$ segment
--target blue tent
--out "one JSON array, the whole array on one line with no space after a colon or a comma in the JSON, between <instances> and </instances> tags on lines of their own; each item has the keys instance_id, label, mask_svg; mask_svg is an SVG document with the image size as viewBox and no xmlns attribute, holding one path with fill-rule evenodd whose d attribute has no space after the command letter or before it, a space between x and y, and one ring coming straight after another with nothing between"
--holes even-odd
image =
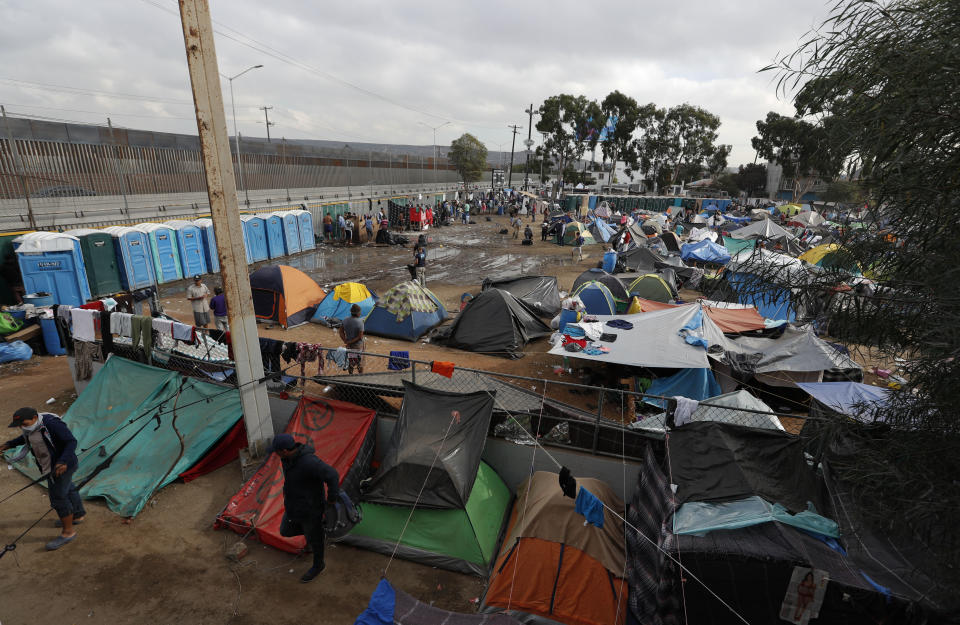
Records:
<instances>
[{"instance_id":1,"label":"blue tent","mask_svg":"<svg viewBox=\"0 0 960 625\"><path fill-rule=\"evenodd\" d=\"M372 309L365 321L365 333L369 334L415 341L429 330L447 319L448 314L438 297L415 281L405 281L388 290Z\"/></svg>"},{"instance_id":2,"label":"blue tent","mask_svg":"<svg viewBox=\"0 0 960 625\"><path fill-rule=\"evenodd\" d=\"M301 251L313 250L316 246L313 224L313 216L308 210L298 210L288 211L297 215L299 225L300 247Z\"/></svg>"},{"instance_id":3,"label":"blue tent","mask_svg":"<svg viewBox=\"0 0 960 625\"><path fill-rule=\"evenodd\" d=\"M692 368L681 370L672 376L654 379L646 394L668 397L680 396L699 401L720 395L722 391L712 370L708 368ZM651 399L645 399L645 402L663 407L665 407L665 400Z\"/></svg>"},{"instance_id":4,"label":"blue tent","mask_svg":"<svg viewBox=\"0 0 960 625\"><path fill-rule=\"evenodd\" d=\"M265 221L261 218L253 215L241 215L241 220L243 228L247 262L249 264L266 260L269 256Z\"/></svg>"},{"instance_id":5,"label":"blue tent","mask_svg":"<svg viewBox=\"0 0 960 625\"><path fill-rule=\"evenodd\" d=\"M597 218L593 223L590 229L596 238L605 243L607 242L616 234L617 230L615 229L602 219Z\"/></svg>"},{"instance_id":6,"label":"blue tent","mask_svg":"<svg viewBox=\"0 0 960 625\"><path fill-rule=\"evenodd\" d=\"M268 253L269 258L273 259L283 257L286 252L283 218L275 213L271 214L259 214L255 216L263 220L266 229Z\"/></svg>"},{"instance_id":7,"label":"blue tent","mask_svg":"<svg viewBox=\"0 0 960 625\"><path fill-rule=\"evenodd\" d=\"M212 220L208 218L194 220L194 224L200 228L204 245L204 254L208 268L211 273L219 273L220 269L220 265L218 256L216 239Z\"/></svg>"},{"instance_id":8,"label":"blue tent","mask_svg":"<svg viewBox=\"0 0 960 625\"><path fill-rule=\"evenodd\" d=\"M327 325L351 317L351 308L355 303L361 307L361 317L366 317L373 309L377 300L376 296L363 285L355 282L339 284L319 304L310 321Z\"/></svg>"},{"instance_id":9,"label":"blue tent","mask_svg":"<svg viewBox=\"0 0 960 625\"><path fill-rule=\"evenodd\" d=\"M579 286L571 295L578 297L583 303L587 313L595 315L612 315L616 314L616 304L615 299L609 288L605 285L596 281L590 281Z\"/></svg>"},{"instance_id":10,"label":"blue tent","mask_svg":"<svg viewBox=\"0 0 960 625\"><path fill-rule=\"evenodd\" d=\"M682 246L681 251L681 260L688 261L707 262L721 264L725 264L730 261L731 255L723 246L713 242L708 239L705 239L697 243L687 243Z\"/></svg>"},{"instance_id":11,"label":"blue tent","mask_svg":"<svg viewBox=\"0 0 960 625\"><path fill-rule=\"evenodd\" d=\"M31 232L18 238L16 252L26 294L41 292L52 294L55 304L78 306L84 304L91 297L91 293L83 258L80 240L74 236L59 233L45 232Z\"/></svg>"},{"instance_id":12,"label":"blue tent","mask_svg":"<svg viewBox=\"0 0 960 625\"><path fill-rule=\"evenodd\" d=\"M760 315L768 319L777 320L795 321L796 314L792 301L792 294L790 289L765 282L755 274L749 273L727 271L725 275L728 283L737 295L738 303L750 305L756 307Z\"/></svg>"},{"instance_id":13,"label":"blue tent","mask_svg":"<svg viewBox=\"0 0 960 625\"><path fill-rule=\"evenodd\" d=\"M144 507L154 491L172 482L204 456L242 417L239 391L182 376L178 373L127 360L114 354L97 373L63 416L78 442L78 450L103 445L108 455L117 452L110 464L79 490L83 498L103 497L111 510L125 517L136 516ZM74 482L81 482L106 460L95 452L82 455ZM21 462L14 465L30 478L39 476L34 462ZM178 406L175 421L169 411ZM159 420L152 418L160 410Z\"/></svg>"},{"instance_id":14,"label":"blue tent","mask_svg":"<svg viewBox=\"0 0 960 625\"><path fill-rule=\"evenodd\" d=\"M202 233L199 227L188 221L172 220L163 224L174 229L178 244L182 272L184 277L208 273Z\"/></svg>"},{"instance_id":15,"label":"blue tent","mask_svg":"<svg viewBox=\"0 0 960 625\"><path fill-rule=\"evenodd\" d=\"M299 253L301 250L299 221L298 215L290 211L282 211L282 212L273 213L282 220L283 228L285 250L287 255Z\"/></svg>"},{"instance_id":16,"label":"blue tent","mask_svg":"<svg viewBox=\"0 0 960 625\"><path fill-rule=\"evenodd\" d=\"M129 227L117 226L113 226L103 229L114 237L122 288L126 290L137 290L156 284L155 270L151 254L150 246L147 234Z\"/></svg>"}]
</instances>

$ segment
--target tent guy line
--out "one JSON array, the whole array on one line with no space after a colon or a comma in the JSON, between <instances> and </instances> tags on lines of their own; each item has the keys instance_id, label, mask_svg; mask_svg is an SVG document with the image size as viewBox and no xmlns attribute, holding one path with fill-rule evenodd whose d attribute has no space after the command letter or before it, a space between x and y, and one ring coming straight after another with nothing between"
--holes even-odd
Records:
<instances>
[{"instance_id":1,"label":"tent guy line","mask_svg":"<svg viewBox=\"0 0 960 625\"><path fill-rule=\"evenodd\" d=\"M603 507L638 535L675 563L687 574L697 582L742 622L750 625L748 621L698 577L673 556L631 523L616 511L601 500L599 500ZM531 438L534 442L558 468L562 469L563 465L545 448L541 444L519 421L516 417L497 400L496 395L488 390L485 390L493 399L508 416L527 436Z\"/></svg>"}]
</instances>

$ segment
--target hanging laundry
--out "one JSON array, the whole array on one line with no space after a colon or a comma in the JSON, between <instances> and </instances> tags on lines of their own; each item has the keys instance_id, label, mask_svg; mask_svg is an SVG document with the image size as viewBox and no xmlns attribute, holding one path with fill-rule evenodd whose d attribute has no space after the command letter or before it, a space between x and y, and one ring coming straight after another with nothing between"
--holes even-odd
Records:
<instances>
[{"instance_id":1,"label":"hanging laundry","mask_svg":"<svg viewBox=\"0 0 960 625\"><path fill-rule=\"evenodd\" d=\"M173 322L171 332L172 332L172 336L175 340L184 341L193 344L196 339L195 330L193 326L177 322Z\"/></svg>"},{"instance_id":2,"label":"hanging laundry","mask_svg":"<svg viewBox=\"0 0 960 625\"><path fill-rule=\"evenodd\" d=\"M699 402L682 396L676 396L672 398L676 401L676 406L674 410L674 425L678 427L690 422L694 411L698 408Z\"/></svg>"},{"instance_id":3,"label":"hanging laundry","mask_svg":"<svg viewBox=\"0 0 960 625\"><path fill-rule=\"evenodd\" d=\"M335 363L340 369L345 370L348 368L348 361L346 348L341 346L335 350L331 350L327 352L326 359Z\"/></svg>"},{"instance_id":4,"label":"hanging laundry","mask_svg":"<svg viewBox=\"0 0 960 625\"><path fill-rule=\"evenodd\" d=\"M431 364L431 371L448 378L452 378L455 367L454 363L443 361L433 361Z\"/></svg>"},{"instance_id":5,"label":"hanging laundry","mask_svg":"<svg viewBox=\"0 0 960 625\"><path fill-rule=\"evenodd\" d=\"M289 364L296 360L298 351L298 342L284 342L283 349L281 352L281 357L285 363Z\"/></svg>"},{"instance_id":6,"label":"hanging laundry","mask_svg":"<svg viewBox=\"0 0 960 625\"><path fill-rule=\"evenodd\" d=\"M599 528L604 528L604 508L603 504L598 498L585 488L581 486L576 499L575 507L575 511L586 518L584 525L589 523Z\"/></svg>"},{"instance_id":7,"label":"hanging laundry","mask_svg":"<svg viewBox=\"0 0 960 625\"><path fill-rule=\"evenodd\" d=\"M96 301L94 302L89 302L78 307L81 309L103 311L105 307L101 301Z\"/></svg>"},{"instance_id":8,"label":"hanging laundry","mask_svg":"<svg viewBox=\"0 0 960 625\"><path fill-rule=\"evenodd\" d=\"M152 334L153 330L152 325L152 319L149 317L136 315L131 318L131 345L135 350L142 342L142 348L145 354L145 359L147 363L152 363Z\"/></svg>"},{"instance_id":9,"label":"hanging laundry","mask_svg":"<svg viewBox=\"0 0 960 625\"><path fill-rule=\"evenodd\" d=\"M92 376L92 364L94 360L102 360L100 346L95 342L91 342L76 340L74 343L74 351L75 355L74 366L78 381L89 380Z\"/></svg>"},{"instance_id":10,"label":"hanging laundry","mask_svg":"<svg viewBox=\"0 0 960 625\"><path fill-rule=\"evenodd\" d=\"M103 305L105 311L111 311L111 312L115 310L117 306L117 301L112 298L104 298L100 300Z\"/></svg>"},{"instance_id":11,"label":"hanging laundry","mask_svg":"<svg viewBox=\"0 0 960 625\"><path fill-rule=\"evenodd\" d=\"M301 366L301 377L305 378L306 374L305 367L306 363L317 361L322 351L322 346L318 344L301 343L297 343L297 355L296 360ZM318 376L322 372L323 366L323 359L319 358ZM301 383L305 384L305 379L301 379Z\"/></svg>"},{"instance_id":12,"label":"hanging laundry","mask_svg":"<svg viewBox=\"0 0 960 625\"><path fill-rule=\"evenodd\" d=\"M171 320L159 318L152 318L152 328L161 336L173 338L172 328L174 322Z\"/></svg>"},{"instance_id":13,"label":"hanging laundry","mask_svg":"<svg viewBox=\"0 0 960 625\"><path fill-rule=\"evenodd\" d=\"M102 353L104 357L113 352L113 335L111 329L111 317L113 313L106 310L100 313L100 332L102 348Z\"/></svg>"},{"instance_id":14,"label":"hanging laundry","mask_svg":"<svg viewBox=\"0 0 960 625\"><path fill-rule=\"evenodd\" d=\"M387 367L390 370L403 370L410 367L409 356L409 351L390 351L390 358Z\"/></svg>"},{"instance_id":15,"label":"hanging laundry","mask_svg":"<svg viewBox=\"0 0 960 625\"><path fill-rule=\"evenodd\" d=\"M99 312L91 309L75 308L72 312L71 316L72 320L72 334L75 340L90 342L95 341L95 330L94 321Z\"/></svg>"},{"instance_id":16,"label":"hanging laundry","mask_svg":"<svg viewBox=\"0 0 960 625\"><path fill-rule=\"evenodd\" d=\"M559 474L559 483L564 496L574 499L576 498L577 484L575 479L568 468L563 466Z\"/></svg>"},{"instance_id":17,"label":"hanging laundry","mask_svg":"<svg viewBox=\"0 0 960 625\"><path fill-rule=\"evenodd\" d=\"M280 362L280 355L283 350L283 342L278 340L260 337L259 343L263 365L266 372L270 372L274 374L274 379L278 379L283 368Z\"/></svg>"},{"instance_id":18,"label":"hanging laundry","mask_svg":"<svg viewBox=\"0 0 960 625\"><path fill-rule=\"evenodd\" d=\"M71 323L71 311L73 307L69 305L60 305L55 307L55 314L57 318L62 320L69 326Z\"/></svg>"}]
</instances>

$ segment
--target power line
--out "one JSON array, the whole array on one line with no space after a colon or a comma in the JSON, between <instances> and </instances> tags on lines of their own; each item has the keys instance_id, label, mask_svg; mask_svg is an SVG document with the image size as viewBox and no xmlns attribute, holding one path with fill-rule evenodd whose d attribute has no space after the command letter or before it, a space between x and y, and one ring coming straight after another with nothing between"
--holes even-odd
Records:
<instances>
[{"instance_id":1,"label":"power line","mask_svg":"<svg viewBox=\"0 0 960 625\"><path fill-rule=\"evenodd\" d=\"M12 83L23 88L69 93L76 95L97 96L107 96L119 99L124 99L182 105L193 105L193 101L179 100L164 97L114 92L96 89L73 87L48 83L43 83L0 77L0 82Z\"/></svg>"}]
</instances>

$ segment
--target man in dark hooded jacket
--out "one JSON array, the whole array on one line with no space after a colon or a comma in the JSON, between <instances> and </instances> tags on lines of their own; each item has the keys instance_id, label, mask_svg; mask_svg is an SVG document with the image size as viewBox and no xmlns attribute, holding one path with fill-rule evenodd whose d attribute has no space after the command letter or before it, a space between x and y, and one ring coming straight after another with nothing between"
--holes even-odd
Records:
<instances>
[{"instance_id":1,"label":"man in dark hooded jacket","mask_svg":"<svg viewBox=\"0 0 960 625\"><path fill-rule=\"evenodd\" d=\"M339 477L336 470L317 457L310 442L297 442L292 435L284 433L275 436L272 447L281 459L284 476L284 502L285 510L280 531L283 536L303 535L313 552L313 566L300 578L303 583L311 581L325 568L324 557L325 534L323 524L325 503L335 504L339 495Z\"/></svg>"}]
</instances>

